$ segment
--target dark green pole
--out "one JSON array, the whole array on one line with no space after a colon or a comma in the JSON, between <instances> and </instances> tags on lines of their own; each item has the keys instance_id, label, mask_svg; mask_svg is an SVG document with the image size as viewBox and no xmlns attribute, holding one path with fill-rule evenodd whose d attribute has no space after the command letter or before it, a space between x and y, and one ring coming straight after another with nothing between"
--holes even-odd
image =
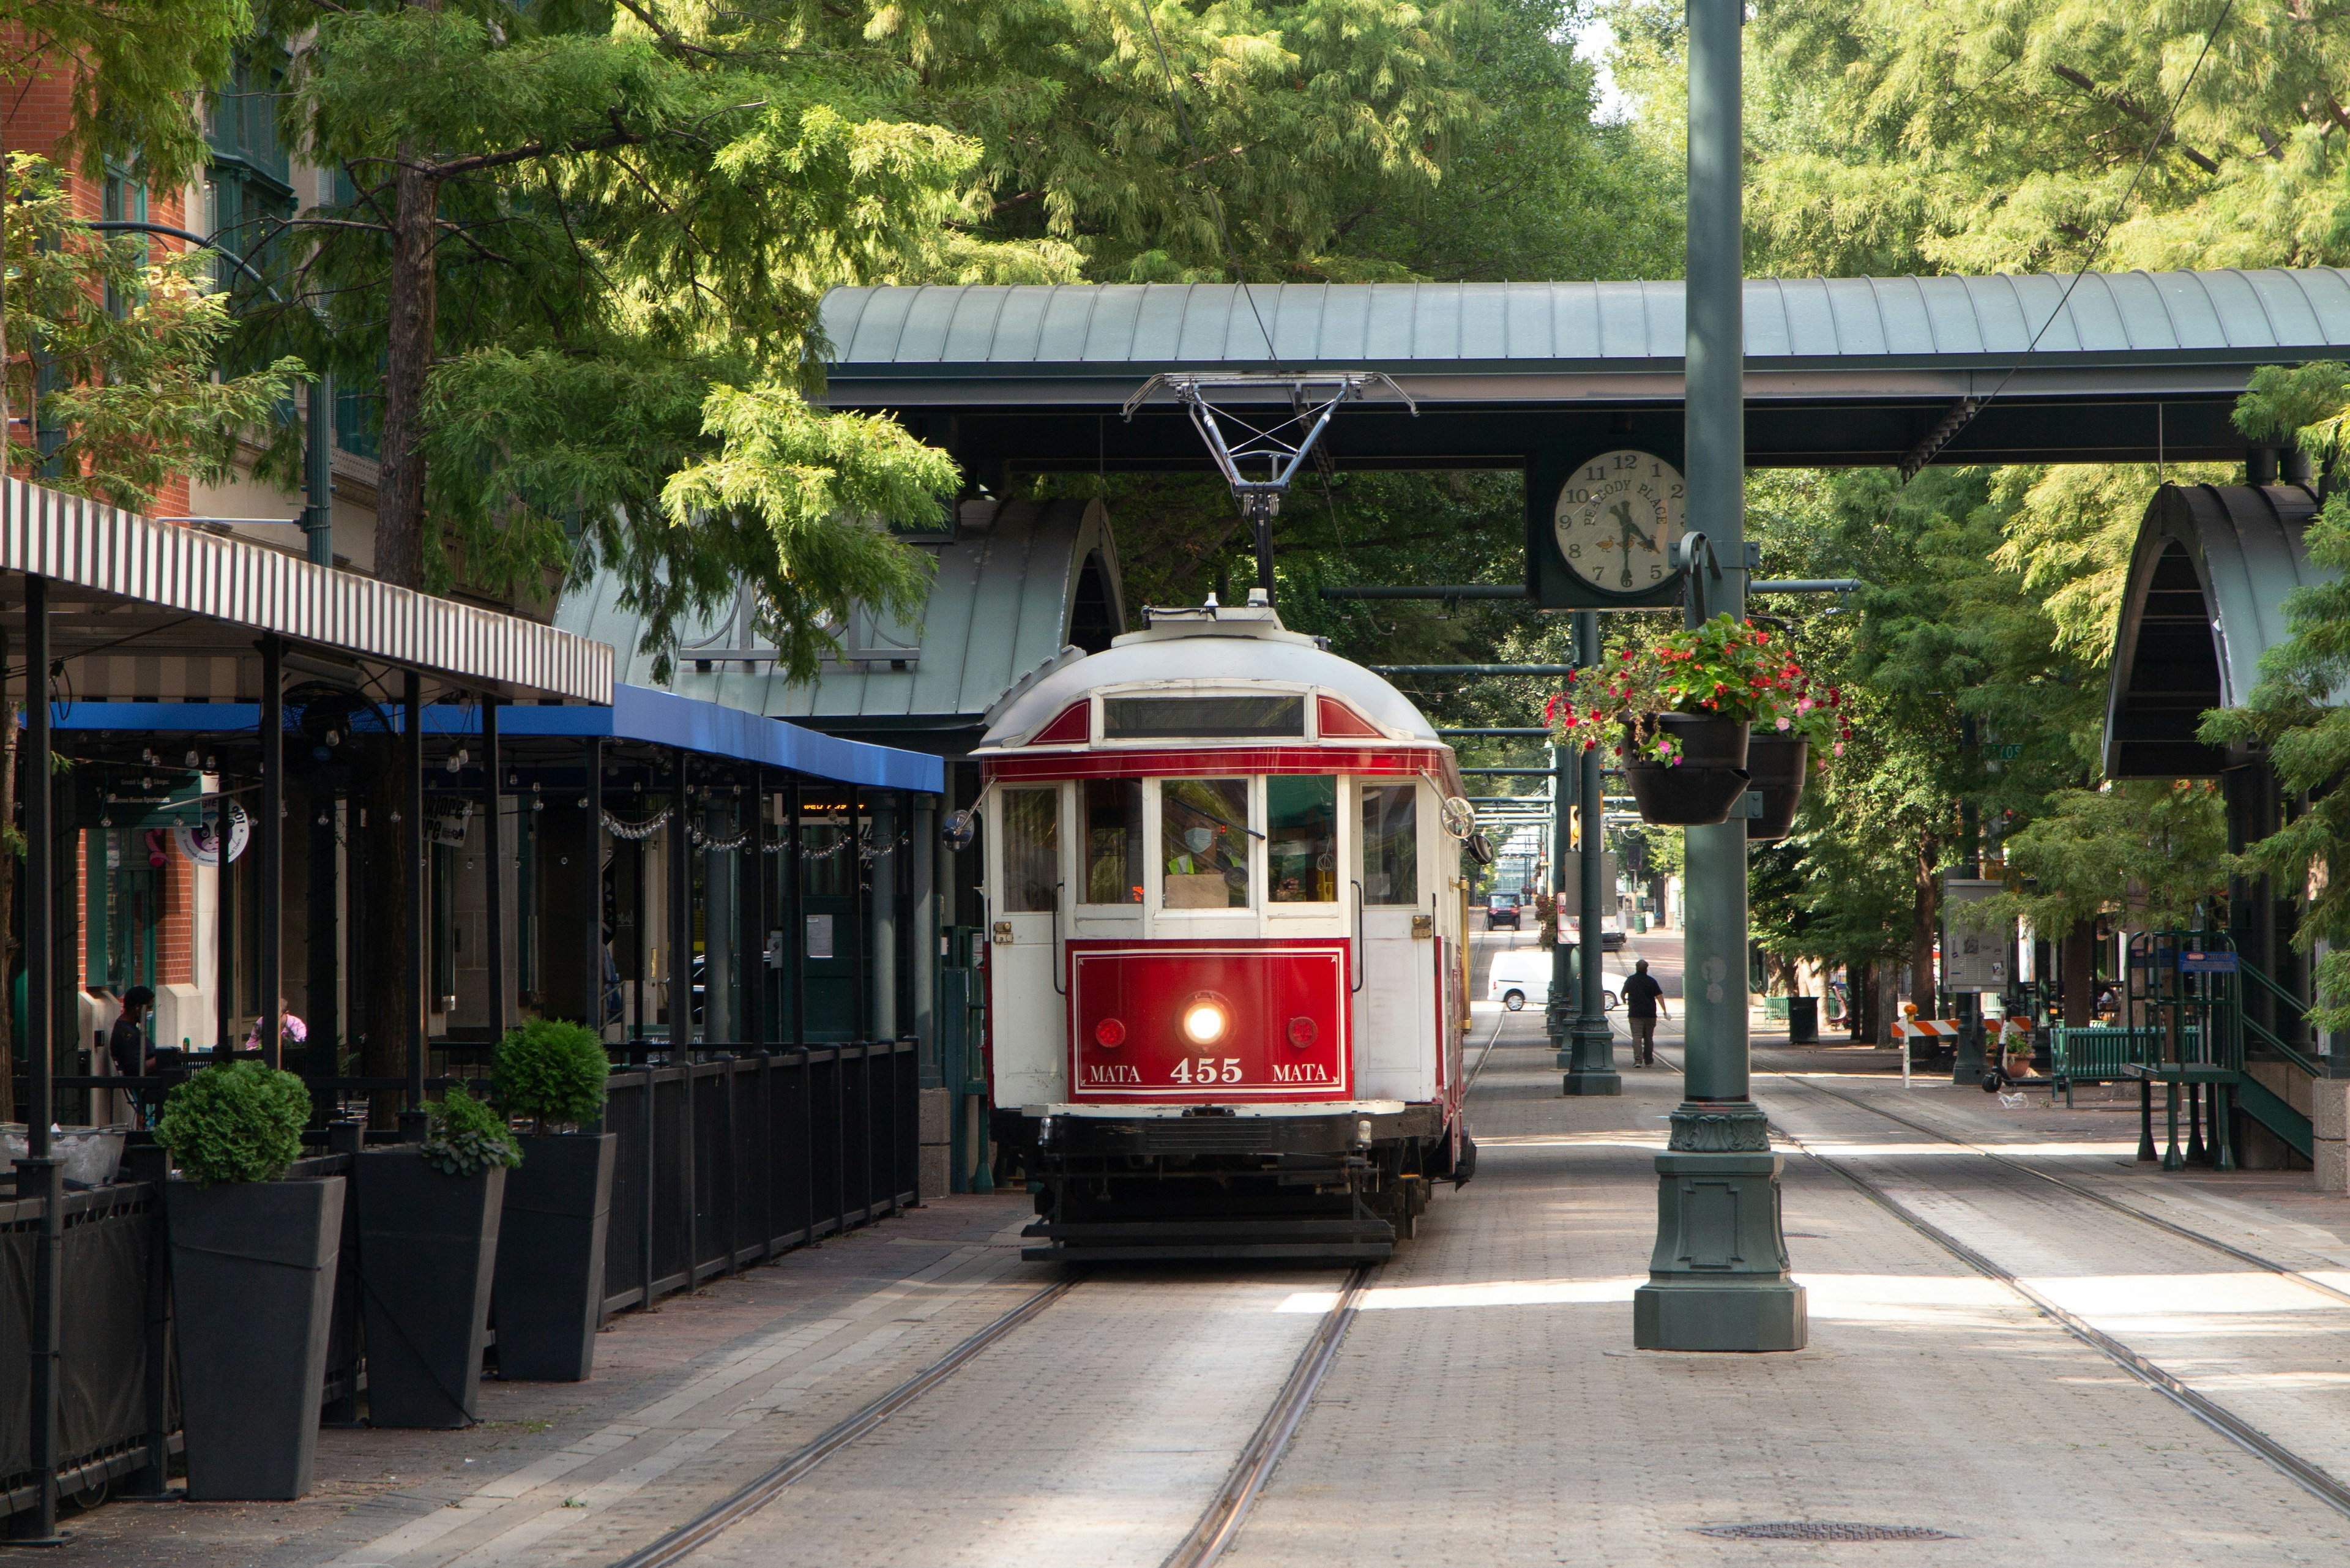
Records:
<instances>
[{"instance_id":1,"label":"dark green pole","mask_svg":"<svg viewBox=\"0 0 2350 1568\"><path fill-rule=\"evenodd\" d=\"M1635 1293L1635 1342L1639 1348L1691 1351L1798 1350L1807 1339L1804 1291L1791 1281L1780 1221L1779 1158L1772 1152L1762 1113L1750 1099L1746 988L1748 925L1745 821L1735 817L1723 825L1687 829L1688 907L1685 944L1685 1101L1672 1113L1668 1151L1659 1157L1659 1225L1649 1282ZM1704 535L1722 575L1707 587L1712 608L1744 613L1741 56L1743 0L1690 0L1686 359L1687 529Z\"/></svg>"},{"instance_id":2,"label":"dark green pole","mask_svg":"<svg viewBox=\"0 0 2350 1568\"><path fill-rule=\"evenodd\" d=\"M1621 1093L1621 1079L1612 1062L1613 1032L1606 1015L1603 978L1605 878L1604 792L1599 749L1588 746L1576 752L1577 786L1575 792L1583 824L1578 867L1579 939L1576 952L1577 990L1575 1016L1570 1027L1571 1060L1562 1091L1568 1096L1614 1096ZM1597 612L1579 609L1574 617L1578 665L1588 668L1600 662L1600 638ZM1563 813L1560 832L1567 831ZM1554 997L1562 994L1554 981Z\"/></svg>"},{"instance_id":3,"label":"dark green pole","mask_svg":"<svg viewBox=\"0 0 2350 1568\"><path fill-rule=\"evenodd\" d=\"M315 565L333 566L332 473L334 389L332 374L321 371L308 388L305 458L306 502L302 521L307 545L307 559Z\"/></svg>"}]
</instances>

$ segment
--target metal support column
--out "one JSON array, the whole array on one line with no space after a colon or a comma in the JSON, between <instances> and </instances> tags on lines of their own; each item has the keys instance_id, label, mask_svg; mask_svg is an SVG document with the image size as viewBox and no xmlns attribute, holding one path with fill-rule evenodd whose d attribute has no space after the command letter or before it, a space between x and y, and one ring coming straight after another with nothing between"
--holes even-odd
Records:
<instances>
[{"instance_id":1,"label":"metal support column","mask_svg":"<svg viewBox=\"0 0 2350 1568\"><path fill-rule=\"evenodd\" d=\"M1659 1223L1648 1282L1635 1292L1634 1336L1638 1348L1690 1351L1798 1350L1807 1342L1804 1291L1792 1281L1781 1228L1780 1159L1772 1152L1763 1115L1750 1098L1747 1019L1747 854L1744 819L1725 824L1687 829L1688 908L1685 954L1686 1099L1671 1115L1668 1151L1659 1156ZM1713 608L1744 612L1741 59L1743 0L1689 0L1687 379L1688 529L1704 534L1723 570Z\"/></svg>"},{"instance_id":2,"label":"metal support column","mask_svg":"<svg viewBox=\"0 0 2350 1568\"><path fill-rule=\"evenodd\" d=\"M320 373L308 387L305 460L306 500L302 519L307 547L307 558L313 565L333 566L332 479L334 381L330 373Z\"/></svg>"},{"instance_id":3,"label":"metal support column","mask_svg":"<svg viewBox=\"0 0 2350 1568\"><path fill-rule=\"evenodd\" d=\"M605 950L602 929L604 817L601 738L590 735L584 742L587 826L586 849L588 897L582 912L583 976L582 1021L601 1039L606 1023Z\"/></svg>"},{"instance_id":4,"label":"metal support column","mask_svg":"<svg viewBox=\"0 0 2350 1568\"><path fill-rule=\"evenodd\" d=\"M504 1039L507 1025L505 986L507 963L503 891L504 859L502 813L502 762L498 726L498 703L494 698L484 696L480 709L484 776L485 896L485 949L489 1038L494 1044Z\"/></svg>"},{"instance_id":5,"label":"metal support column","mask_svg":"<svg viewBox=\"0 0 2350 1568\"><path fill-rule=\"evenodd\" d=\"M687 753L682 748L671 748L672 787L668 833L667 910L664 936L667 955L669 1004L668 1036L672 1060L681 1064L689 1059L693 1039L690 920L691 829L687 805ZM691 1104L691 1079L685 1092Z\"/></svg>"},{"instance_id":6,"label":"metal support column","mask_svg":"<svg viewBox=\"0 0 2350 1568\"><path fill-rule=\"evenodd\" d=\"M54 925L51 895L56 869L52 832L52 711L47 693L50 651L46 579L29 575L24 577L26 732L22 749L26 846L25 900L27 1048L27 1158L16 1162L17 1196L42 1201L42 1223L35 1240L28 1392L31 1428L27 1457L36 1494L34 1506L8 1521L7 1539L18 1543L58 1543L57 1467L60 1437L62 1170L51 1140L55 1054Z\"/></svg>"},{"instance_id":7,"label":"metal support column","mask_svg":"<svg viewBox=\"0 0 2350 1568\"><path fill-rule=\"evenodd\" d=\"M917 1080L924 1088L934 1088L944 1082L939 1054L940 1034L936 1014L940 950L938 892L943 847L937 831L937 797L924 794L914 797L909 848L911 877L911 1032L919 1038Z\"/></svg>"},{"instance_id":8,"label":"metal support column","mask_svg":"<svg viewBox=\"0 0 2350 1568\"><path fill-rule=\"evenodd\" d=\"M1575 792L1583 826L1577 865L1580 878L1576 899L1580 909L1576 959L1577 990L1575 1016L1567 1031L1571 1062L1562 1090L1567 1096L1614 1096L1621 1093L1621 1081L1612 1059L1613 1032L1606 1012L1604 982L1605 802L1600 753L1596 746L1576 752L1577 786ZM1596 666L1602 656L1597 612L1582 609L1575 613L1578 666ZM1567 830L1563 819L1555 826L1562 835ZM1559 996L1555 968L1553 996Z\"/></svg>"},{"instance_id":9,"label":"metal support column","mask_svg":"<svg viewBox=\"0 0 2350 1568\"><path fill-rule=\"evenodd\" d=\"M429 1029L431 902L430 871L423 826L424 778L421 673L411 670L404 673L401 710L405 746L400 796L401 857L409 883L410 961L404 979L411 990L405 1110L401 1119L403 1135L411 1142L421 1138Z\"/></svg>"},{"instance_id":10,"label":"metal support column","mask_svg":"<svg viewBox=\"0 0 2350 1568\"><path fill-rule=\"evenodd\" d=\"M805 996L806 985L803 809L801 785L795 781L787 786L787 834L785 856L785 900L789 921L785 950L790 969L790 1042L803 1048L806 1044Z\"/></svg>"},{"instance_id":11,"label":"metal support column","mask_svg":"<svg viewBox=\"0 0 2350 1568\"><path fill-rule=\"evenodd\" d=\"M263 787L261 805L258 917L256 961L259 1018L256 1032L263 1064L273 1071L281 1065L283 1001L283 917L284 835L286 812L284 767L283 644L276 636L261 639L262 686L258 733Z\"/></svg>"},{"instance_id":12,"label":"metal support column","mask_svg":"<svg viewBox=\"0 0 2350 1568\"><path fill-rule=\"evenodd\" d=\"M765 768L754 769L752 798L752 821L746 844L744 939L740 944L746 972L744 987L744 1036L754 1048L764 1047L771 1024L768 992L767 935L772 919L769 897L768 815L770 791Z\"/></svg>"}]
</instances>

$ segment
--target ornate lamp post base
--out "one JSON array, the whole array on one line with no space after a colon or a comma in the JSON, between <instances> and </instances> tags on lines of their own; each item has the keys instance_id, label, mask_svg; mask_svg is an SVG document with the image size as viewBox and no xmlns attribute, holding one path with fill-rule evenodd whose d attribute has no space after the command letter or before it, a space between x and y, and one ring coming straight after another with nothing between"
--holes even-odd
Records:
<instances>
[{"instance_id":1,"label":"ornate lamp post base","mask_svg":"<svg viewBox=\"0 0 2350 1568\"><path fill-rule=\"evenodd\" d=\"M1613 1062L1613 1031L1605 1019L1584 1017L1575 1020L1567 1034L1568 1050L1560 1053L1562 1066L1565 1067L1562 1091L1565 1096L1618 1096L1622 1089L1621 1078Z\"/></svg>"},{"instance_id":2,"label":"ornate lamp post base","mask_svg":"<svg viewBox=\"0 0 2350 1568\"><path fill-rule=\"evenodd\" d=\"M1674 1111L1669 1150L1656 1158L1659 1179L1658 1234L1649 1282L1635 1293L1635 1345L1645 1350L1754 1352L1802 1350L1807 1342L1805 1292L1791 1279L1782 1228L1779 1157L1771 1152L1762 1114L1751 1102L1684 1104Z\"/></svg>"}]
</instances>

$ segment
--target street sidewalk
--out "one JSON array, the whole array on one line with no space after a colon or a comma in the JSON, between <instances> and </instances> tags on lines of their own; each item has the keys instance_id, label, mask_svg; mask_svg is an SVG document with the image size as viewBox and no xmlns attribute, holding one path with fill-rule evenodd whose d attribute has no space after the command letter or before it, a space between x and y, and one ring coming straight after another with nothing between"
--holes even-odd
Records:
<instances>
[{"instance_id":1,"label":"street sidewalk","mask_svg":"<svg viewBox=\"0 0 2350 1568\"><path fill-rule=\"evenodd\" d=\"M662 1303L657 1311L616 1316L598 1342L597 1375L585 1385L483 1383L480 1424L466 1431L328 1430L321 1434L316 1489L305 1501L278 1504L114 1502L68 1519L68 1544L43 1560L62 1568L314 1568L319 1564L486 1568L499 1563L609 1562L649 1542L913 1373L1039 1288L1048 1270L1019 1262L1017 1232L1032 1213L1026 1191L944 1199Z\"/></svg>"}]
</instances>

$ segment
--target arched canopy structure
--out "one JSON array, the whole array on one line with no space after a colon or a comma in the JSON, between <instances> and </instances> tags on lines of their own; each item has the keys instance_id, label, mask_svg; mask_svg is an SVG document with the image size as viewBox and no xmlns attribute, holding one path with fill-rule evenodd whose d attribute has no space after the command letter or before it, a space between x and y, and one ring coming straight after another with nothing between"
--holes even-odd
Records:
<instances>
[{"instance_id":1,"label":"arched canopy structure","mask_svg":"<svg viewBox=\"0 0 2350 1568\"><path fill-rule=\"evenodd\" d=\"M2285 601L2293 589L2334 576L2309 561L2303 536L2317 504L2312 490L2295 483L2265 486L2165 485L2149 504L2133 552L2111 669L2106 731L2106 772L2113 778L2216 776L2231 764L2226 753L2196 739L2200 716L2210 708L2241 705L2258 679L2260 655L2287 637Z\"/></svg>"}]
</instances>

